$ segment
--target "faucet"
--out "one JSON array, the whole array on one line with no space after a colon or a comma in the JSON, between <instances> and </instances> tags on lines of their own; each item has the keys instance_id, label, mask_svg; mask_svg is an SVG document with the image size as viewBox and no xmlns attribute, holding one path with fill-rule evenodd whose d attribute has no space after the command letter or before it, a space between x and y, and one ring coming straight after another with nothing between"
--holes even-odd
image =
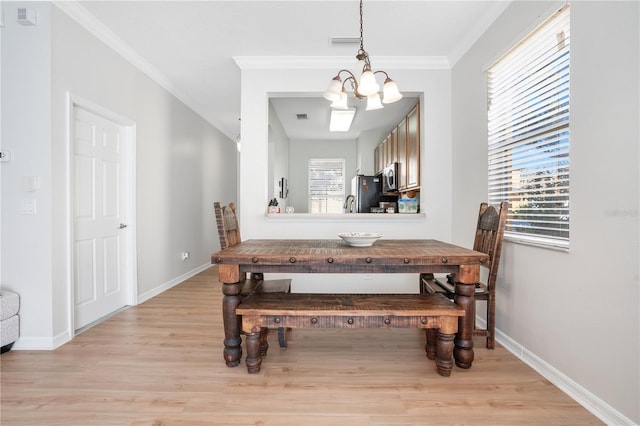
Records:
<instances>
[{"instance_id":1,"label":"faucet","mask_svg":"<svg viewBox=\"0 0 640 426\"><path fill-rule=\"evenodd\" d=\"M354 195L348 195L345 200L343 207L345 211L345 213L354 213L355 199Z\"/></svg>"}]
</instances>

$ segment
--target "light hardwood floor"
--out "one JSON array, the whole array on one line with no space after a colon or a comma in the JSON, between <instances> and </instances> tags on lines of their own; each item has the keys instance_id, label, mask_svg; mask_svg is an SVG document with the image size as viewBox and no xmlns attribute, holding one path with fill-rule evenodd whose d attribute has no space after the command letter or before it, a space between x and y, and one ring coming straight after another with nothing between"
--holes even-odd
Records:
<instances>
[{"instance_id":1,"label":"light hardwood floor","mask_svg":"<svg viewBox=\"0 0 640 426\"><path fill-rule=\"evenodd\" d=\"M235 368L227 368L222 358L221 289L215 268L211 268L138 306L126 310L77 336L73 341L53 351L11 351L1 356L1 424L5 426L22 425L303 425L442 425L446 424L537 425L575 425L602 424L598 419L499 345L494 351L485 349L481 337L476 340L474 365L469 371L454 367L451 377L438 376L433 362L424 357L424 333L416 330L293 330L288 335L289 349L278 348L275 332L270 338L271 347L259 375L248 375L244 363Z\"/></svg>"}]
</instances>

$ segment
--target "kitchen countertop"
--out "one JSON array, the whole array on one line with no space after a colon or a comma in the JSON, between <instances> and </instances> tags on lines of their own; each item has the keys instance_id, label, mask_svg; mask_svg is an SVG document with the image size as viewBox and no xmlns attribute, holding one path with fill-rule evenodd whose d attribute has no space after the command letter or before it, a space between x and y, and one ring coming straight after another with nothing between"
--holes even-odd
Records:
<instances>
[{"instance_id":1,"label":"kitchen countertop","mask_svg":"<svg viewBox=\"0 0 640 426\"><path fill-rule=\"evenodd\" d=\"M333 222L340 221L382 221L386 222L393 221L410 221L423 220L427 215L423 213L354 213L332 214L291 213L266 213L265 216L268 221L329 221Z\"/></svg>"}]
</instances>

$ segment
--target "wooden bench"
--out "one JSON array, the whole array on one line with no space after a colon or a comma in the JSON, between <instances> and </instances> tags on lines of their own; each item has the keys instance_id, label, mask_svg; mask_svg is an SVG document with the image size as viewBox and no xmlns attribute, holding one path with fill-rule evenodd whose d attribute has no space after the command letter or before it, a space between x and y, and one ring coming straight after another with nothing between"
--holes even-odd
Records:
<instances>
[{"instance_id":1,"label":"wooden bench","mask_svg":"<svg viewBox=\"0 0 640 426\"><path fill-rule=\"evenodd\" d=\"M236 313L242 316L242 330L246 335L247 356L246 361L248 373L258 373L268 346L266 342L267 327L306 328L405 328L438 329L436 343L428 338L425 347L428 359L435 359L438 373L444 376L450 376L453 364L452 356L454 344L454 336L458 329L458 317L464 316L464 310L441 294L318 294L292 293L254 293L243 301L237 308Z\"/></svg>"},{"instance_id":2,"label":"wooden bench","mask_svg":"<svg viewBox=\"0 0 640 426\"><path fill-rule=\"evenodd\" d=\"M289 293L291 286L291 279L278 279L264 280L263 273L251 273L250 278L244 279L240 292L243 298L246 298L253 294L276 293ZM278 336L279 346L283 348L287 348L287 343L285 334L286 330L282 327L278 327L277 325L273 325L272 328L276 328L278 332ZM264 341L266 345L266 333L265 331ZM266 352L267 345L263 350Z\"/></svg>"}]
</instances>

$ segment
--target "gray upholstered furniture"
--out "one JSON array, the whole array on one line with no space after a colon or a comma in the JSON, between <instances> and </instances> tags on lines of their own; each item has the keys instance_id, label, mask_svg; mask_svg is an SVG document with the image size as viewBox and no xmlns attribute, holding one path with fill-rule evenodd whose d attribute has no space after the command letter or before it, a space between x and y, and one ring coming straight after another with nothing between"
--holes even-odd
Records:
<instances>
[{"instance_id":1,"label":"gray upholstered furniture","mask_svg":"<svg viewBox=\"0 0 640 426\"><path fill-rule=\"evenodd\" d=\"M7 290L0 290L0 353L3 353L11 349L13 345L19 338L19 315L18 315L20 303L19 295L13 291Z\"/></svg>"}]
</instances>

